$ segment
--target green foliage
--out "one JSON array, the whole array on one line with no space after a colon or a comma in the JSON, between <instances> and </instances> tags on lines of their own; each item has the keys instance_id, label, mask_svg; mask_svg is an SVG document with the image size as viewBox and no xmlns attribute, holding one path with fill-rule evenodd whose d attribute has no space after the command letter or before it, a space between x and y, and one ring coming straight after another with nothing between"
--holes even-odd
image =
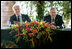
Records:
<instances>
[{"instance_id":1,"label":"green foliage","mask_svg":"<svg viewBox=\"0 0 72 49\"><path fill-rule=\"evenodd\" d=\"M41 6L37 4L37 12L38 16L36 18L38 22L39 20L39 22L43 19L44 13L44 1L39 1L39 3L43 6Z\"/></svg>"},{"instance_id":2,"label":"green foliage","mask_svg":"<svg viewBox=\"0 0 72 49\"><path fill-rule=\"evenodd\" d=\"M65 22L68 23L71 16L71 2L69 1L64 1L63 4L63 14L65 18L63 18L67 21Z\"/></svg>"},{"instance_id":3,"label":"green foliage","mask_svg":"<svg viewBox=\"0 0 72 49\"><path fill-rule=\"evenodd\" d=\"M36 38L39 39L41 37L41 33L40 32L38 33Z\"/></svg>"},{"instance_id":4,"label":"green foliage","mask_svg":"<svg viewBox=\"0 0 72 49\"><path fill-rule=\"evenodd\" d=\"M32 16L30 18L32 18L32 21L37 20L37 21L40 21L43 20L43 16L49 15L49 10L50 10L50 8L52 8L53 7L57 9L57 13L63 16L63 18L67 22L70 20L70 17L71 17L71 1L36 1L39 2L42 6L38 5L35 1L25 1L23 2L23 1L15 1L17 3L18 2L18 5L20 3L21 5L25 5L26 4L26 7L22 6L23 9L24 10L25 7L27 11L25 13L27 13L29 16ZM36 10L34 10L34 7ZM36 14L33 13L36 12ZM34 16L35 15L35 17ZM33 10L34 10L34 11ZM22 12L23 13L23 12ZM36 17L36 18L35 18Z\"/></svg>"}]
</instances>

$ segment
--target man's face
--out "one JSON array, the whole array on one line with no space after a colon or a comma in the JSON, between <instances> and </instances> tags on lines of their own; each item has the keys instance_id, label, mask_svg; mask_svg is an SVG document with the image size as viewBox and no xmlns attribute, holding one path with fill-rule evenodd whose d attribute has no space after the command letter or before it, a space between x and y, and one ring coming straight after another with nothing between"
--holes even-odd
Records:
<instances>
[{"instance_id":1,"label":"man's face","mask_svg":"<svg viewBox=\"0 0 72 49\"><path fill-rule=\"evenodd\" d=\"M50 9L50 14L52 17L56 17L56 11L57 10L53 9L51 11Z\"/></svg>"},{"instance_id":2,"label":"man's face","mask_svg":"<svg viewBox=\"0 0 72 49\"><path fill-rule=\"evenodd\" d=\"M14 9L14 13L18 15L20 14L20 7L19 6L15 6Z\"/></svg>"}]
</instances>

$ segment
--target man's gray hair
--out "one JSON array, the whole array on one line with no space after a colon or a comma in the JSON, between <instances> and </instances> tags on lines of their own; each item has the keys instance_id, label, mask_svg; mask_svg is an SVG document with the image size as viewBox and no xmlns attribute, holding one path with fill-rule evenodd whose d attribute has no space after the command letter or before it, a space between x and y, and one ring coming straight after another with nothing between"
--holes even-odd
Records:
<instances>
[{"instance_id":1,"label":"man's gray hair","mask_svg":"<svg viewBox=\"0 0 72 49\"><path fill-rule=\"evenodd\" d=\"M55 9L57 15L57 11L56 8L51 8L50 11Z\"/></svg>"},{"instance_id":2,"label":"man's gray hair","mask_svg":"<svg viewBox=\"0 0 72 49\"><path fill-rule=\"evenodd\" d=\"M52 8L49 10L51 10L55 9L56 11L56 8Z\"/></svg>"},{"instance_id":3,"label":"man's gray hair","mask_svg":"<svg viewBox=\"0 0 72 49\"><path fill-rule=\"evenodd\" d=\"M15 5L16 6L20 6L19 7L21 10L21 6L18 4L14 4L12 8L14 10Z\"/></svg>"}]
</instances>

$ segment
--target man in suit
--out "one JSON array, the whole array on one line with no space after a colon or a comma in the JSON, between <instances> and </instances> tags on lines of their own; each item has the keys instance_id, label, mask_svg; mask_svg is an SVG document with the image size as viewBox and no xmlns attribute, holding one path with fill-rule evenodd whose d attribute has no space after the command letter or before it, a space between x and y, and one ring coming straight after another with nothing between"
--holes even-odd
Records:
<instances>
[{"instance_id":1,"label":"man in suit","mask_svg":"<svg viewBox=\"0 0 72 49\"><path fill-rule=\"evenodd\" d=\"M30 22L31 20L28 16L28 15L21 14L20 7L19 5L15 4L12 8L14 12L14 15L10 16L9 24L15 24L19 22L21 23L22 22L26 22L24 21Z\"/></svg>"},{"instance_id":2,"label":"man in suit","mask_svg":"<svg viewBox=\"0 0 72 49\"><path fill-rule=\"evenodd\" d=\"M62 25L63 23L64 25L63 19L62 21L62 16L58 15L55 8L51 8L50 11L50 15L43 17L43 20L50 23L55 25L59 28L63 28Z\"/></svg>"}]
</instances>

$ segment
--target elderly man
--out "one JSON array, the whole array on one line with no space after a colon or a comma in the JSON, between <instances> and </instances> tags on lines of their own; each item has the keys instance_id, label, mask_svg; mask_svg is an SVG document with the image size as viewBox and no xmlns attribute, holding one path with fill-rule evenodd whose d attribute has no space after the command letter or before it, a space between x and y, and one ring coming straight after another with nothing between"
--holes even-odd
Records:
<instances>
[{"instance_id":1,"label":"elderly man","mask_svg":"<svg viewBox=\"0 0 72 49\"><path fill-rule=\"evenodd\" d=\"M14 12L14 15L10 16L10 21L9 22L10 24L14 24L20 22L21 23L22 22L26 22L24 21L30 22L31 20L28 16L28 15L21 14L20 7L19 5L15 4L12 8Z\"/></svg>"},{"instance_id":2,"label":"elderly man","mask_svg":"<svg viewBox=\"0 0 72 49\"><path fill-rule=\"evenodd\" d=\"M64 25L63 19L62 21L62 16L58 15L55 8L51 8L50 11L50 15L43 17L43 20L50 23L55 25L59 28L63 28L62 25L63 23Z\"/></svg>"}]
</instances>

